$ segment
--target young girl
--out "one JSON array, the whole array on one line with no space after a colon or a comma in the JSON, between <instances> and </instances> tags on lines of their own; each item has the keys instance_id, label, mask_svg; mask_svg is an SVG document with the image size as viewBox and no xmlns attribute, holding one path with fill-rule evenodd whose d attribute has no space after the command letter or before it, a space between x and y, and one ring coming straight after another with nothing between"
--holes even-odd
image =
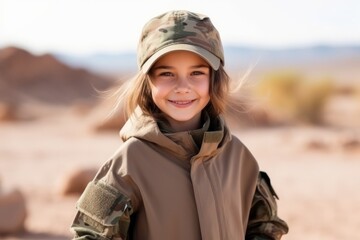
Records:
<instances>
[{"instance_id":1,"label":"young girl","mask_svg":"<svg viewBox=\"0 0 360 240\"><path fill-rule=\"evenodd\" d=\"M224 69L224 54L219 34L207 16L186 11L171 11L151 19L144 27L138 47L138 57L139 73L131 82L120 99L130 116L120 133L123 143L113 157L106 162L98 172L94 180L89 184L77 203L78 211L72 226L76 239L193 240L279 239L289 230L286 223L277 217L276 195L265 172L260 172L256 161L249 151L229 130L221 115L225 110L229 93L229 79Z\"/></svg>"}]
</instances>

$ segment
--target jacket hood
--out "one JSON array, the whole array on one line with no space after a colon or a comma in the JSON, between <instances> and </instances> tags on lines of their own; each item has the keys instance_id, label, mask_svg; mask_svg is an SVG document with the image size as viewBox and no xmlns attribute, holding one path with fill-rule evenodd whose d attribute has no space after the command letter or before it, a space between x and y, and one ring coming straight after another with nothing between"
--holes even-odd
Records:
<instances>
[{"instance_id":1,"label":"jacket hood","mask_svg":"<svg viewBox=\"0 0 360 240\"><path fill-rule=\"evenodd\" d=\"M153 117L144 115L139 107L137 108L120 131L120 136L123 142L127 141L132 137L155 144L166 149L181 158L188 159L195 155L201 156L203 157L215 155L227 141L231 140L231 135L222 118L215 119L211 119L209 130L205 132L200 149L197 149L195 153L186 147L190 136L189 132L163 133L156 122Z\"/></svg>"}]
</instances>

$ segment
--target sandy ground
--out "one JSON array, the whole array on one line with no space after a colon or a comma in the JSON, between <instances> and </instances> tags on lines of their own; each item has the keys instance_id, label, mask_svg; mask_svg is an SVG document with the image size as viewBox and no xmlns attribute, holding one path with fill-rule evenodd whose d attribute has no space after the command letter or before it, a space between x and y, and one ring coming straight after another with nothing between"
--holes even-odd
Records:
<instances>
[{"instance_id":1,"label":"sandy ground","mask_svg":"<svg viewBox=\"0 0 360 240\"><path fill-rule=\"evenodd\" d=\"M360 146L346 147L343 143L344 139L360 139L360 129L329 129L302 126L298 127L251 129L240 129L236 133L254 154L263 170L268 172L280 199L278 203L280 216L289 223L290 230L283 240L318 239L335 240L360 239L360 219L358 215L360 211L360 178L359 174L360 164ZM62 178L73 168L98 167L111 155L120 144L120 140L116 132L96 134L89 131L87 122L75 116L55 116L37 121L14 123L1 123L0 128L0 176L4 189L19 188L25 193L27 200L28 217L26 221L26 232L16 235L0 236L0 239L42 239L59 240L72 238L69 228L75 212L75 203L78 196L65 197L58 195L57 190Z\"/></svg>"}]
</instances>

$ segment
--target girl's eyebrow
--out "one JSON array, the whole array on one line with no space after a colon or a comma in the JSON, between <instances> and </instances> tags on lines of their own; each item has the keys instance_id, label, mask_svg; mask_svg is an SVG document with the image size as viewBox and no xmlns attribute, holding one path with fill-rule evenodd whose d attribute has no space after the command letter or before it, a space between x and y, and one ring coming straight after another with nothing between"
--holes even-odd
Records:
<instances>
[{"instance_id":1,"label":"girl's eyebrow","mask_svg":"<svg viewBox=\"0 0 360 240\"><path fill-rule=\"evenodd\" d=\"M175 68L175 67L164 65L159 65L161 66L157 66L153 67L153 70L166 69L164 70L171 69ZM196 65L189 67L193 69L202 68L209 68L209 66L205 64L198 64L200 65Z\"/></svg>"},{"instance_id":2,"label":"girl's eyebrow","mask_svg":"<svg viewBox=\"0 0 360 240\"><path fill-rule=\"evenodd\" d=\"M152 71L153 70L166 69L164 70L168 69L172 69L174 67L163 65L159 65L161 66L157 66L153 67Z\"/></svg>"},{"instance_id":3,"label":"girl's eyebrow","mask_svg":"<svg viewBox=\"0 0 360 240\"><path fill-rule=\"evenodd\" d=\"M205 64L198 64L200 65L195 65L190 68L209 68L209 66Z\"/></svg>"}]
</instances>

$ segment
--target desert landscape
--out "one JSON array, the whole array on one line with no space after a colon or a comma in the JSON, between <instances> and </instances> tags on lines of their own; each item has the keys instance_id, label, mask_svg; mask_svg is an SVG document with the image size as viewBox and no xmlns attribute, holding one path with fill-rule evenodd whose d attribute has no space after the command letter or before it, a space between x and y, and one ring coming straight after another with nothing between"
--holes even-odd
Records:
<instances>
[{"instance_id":1,"label":"desert landscape","mask_svg":"<svg viewBox=\"0 0 360 240\"><path fill-rule=\"evenodd\" d=\"M360 239L360 219L357 215L360 210L359 172L360 168L360 53L345 58L333 59L307 64L298 62L286 67L279 65L260 66L250 74L248 83L244 89L244 108L238 112L230 111L226 117L234 129L234 133L247 145L257 159L262 170L268 172L276 191L280 198L278 202L279 214L289 225L289 233L282 238L288 240L335 240ZM12 240L23 239L42 239L57 240L70 239L72 235L69 229L75 214L75 205L84 184L121 144L118 133L122 123L121 117L106 118L114 102L100 97L98 91L113 89L126 75L109 76L66 65L51 55L36 56L23 49L8 47L0 50L0 239ZM5 209L1 206L10 206Z\"/></svg>"}]
</instances>

